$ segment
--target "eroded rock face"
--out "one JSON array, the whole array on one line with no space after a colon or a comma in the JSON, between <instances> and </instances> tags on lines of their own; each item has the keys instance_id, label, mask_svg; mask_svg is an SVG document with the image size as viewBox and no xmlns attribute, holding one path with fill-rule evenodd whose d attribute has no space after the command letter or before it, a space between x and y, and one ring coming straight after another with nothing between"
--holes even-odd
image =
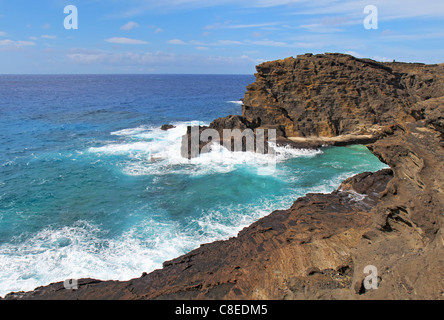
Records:
<instances>
[{"instance_id":1,"label":"eroded rock face","mask_svg":"<svg viewBox=\"0 0 444 320\"><path fill-rule=\"evenodd\" d=\"M358 59L348 55L338 54L312 55L308 54L293 58L263 63L257 67L256 82L247 87L247 92L243 101L243 117L258 122L263 126L284 125L286 136L299 137L314 136L329 137L353 133L360 134L371 133L383 126L394 122L413 121L415 116L412 112L411 106L417 102L442 96L442 82L438 81L444 70L440 65L428 66L420 64L388 63L380 63L367 59Z\"/></svg>"},{"instance_id":2,"label":"eroded rock face","mask_svg":"<svg viewBox=\"0 0 444 320\"><path fill-rule=\"evenodd\" d=\"M384 138L369 146L370 150L393 168L394 176L381 196L381 200L372 211L374 215L372 231L366 232L356 250L355 261L358 269L362 269L370 261L374 261L374 265L379 267L379 274L382 279L380 289L365 292L365 298L374 299L443 299L444 287L444 239L442 230L444 219L444 152L442 134L428 121L422 120L411 123L393 126ZM355 278L357 286L362 280L356 273Z\"/></svg>"},{"instance_id":3,"label":"eroded rock face","mask_svg":"<svg viewBox=\"0 0 444 320\"><path fill-rule=\"evenodd\" d=\"M392 168L374 173L364 173L345 180L338 190L330 194L309 194L295 201L291 208L274 212L241 231L237 237L204 245L187 254L165 263L162 269L127 282L84 279L79 282L79 290L65 290L62 283L53 284L27 293L8 294L7 299L444 299L444 182L444 79L443 67L416 64L382 63L340 55L329 54L318 56L309 55L259 65L256 83L250 86L244 100L244 115L216 120L213 126L216 131L227 126L243 128L253 127L284 126L286 135L308 135L331 136L375 129L375 136L368 148ZM378 268L379 290L366 290L364 286L364 268L370 264Z\"/></svg>"},{"instance_id":4,"label":"eroded rock face","mask_svg":"<svg viewBox=\"0 0 444 320\"><path fill-rule=\"evenodd\" d=\"M287 144L299 148L318 148L322 146L338 146L358 143L367 144L378 140L384 131L384 127L397 123L411 122L424 119L441 123L437 128L442 127L442 117L444 65L426 65L418 63L381 63L368 59L358 59L348 55L332 53L321 55L308 54L264 63L257 66L256 81L247 87L247 91L243 99L242 116L230 116L216 120L208 127L218 130L222 136L222 129L276 129L277 142L281 145Z\"/></svg>"}]
</instances>

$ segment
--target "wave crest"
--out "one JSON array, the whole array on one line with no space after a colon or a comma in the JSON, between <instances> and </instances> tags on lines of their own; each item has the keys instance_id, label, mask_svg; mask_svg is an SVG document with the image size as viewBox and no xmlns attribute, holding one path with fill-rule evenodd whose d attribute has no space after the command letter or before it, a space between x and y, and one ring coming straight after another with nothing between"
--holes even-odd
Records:
<instances>
[{"instance_id":1,"label":"wave crest","mask_svg":"<svg viewBox=\"0 0 444 320\"><path fill-rule=\"evenodd\" d=\"M319 150L313 150L293 149L285 147L274 147L276 151L276 156L251 152L232 152L218 144L213 144L209 153L202 154L198 157L190 160L183 158L180 153L182 140L182 136L186 133L187 126L197 122L187 123L174 123L175 128L166 131L156 128L143 126L125 129L111 133L111 135L118 137L124 141L115 142L99 147L91 148L87 151L103 156L123 156L118 162L123 173L131 176L144 175L180 174L201 175L230 172L241 167L253 169L263 168L273 161L282 162L291 158L302 157L311 157L323 152ZM201 122L200 125L208 125Z\"/></svg>"}]
</instances>

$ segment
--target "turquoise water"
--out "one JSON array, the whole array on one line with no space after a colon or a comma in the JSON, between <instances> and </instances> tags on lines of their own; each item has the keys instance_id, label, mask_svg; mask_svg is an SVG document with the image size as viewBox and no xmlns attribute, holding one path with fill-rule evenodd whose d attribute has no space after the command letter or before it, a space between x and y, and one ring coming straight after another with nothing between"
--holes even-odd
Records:
<instances>
[{"instance_id":1,"label":"turquoise water","mask_svg":"<svg viewBox=\"0 0 444 320\"><path fill-rule=\"evenodd\" d=\"M300 150L278 149L276 172L271 175L258 175L264 156L247 153L232 153L216 148L210 153L191 161L180 157L180 141L190 121L200 121L204 124L220 116L240 113L239 99L246 92L244 87L255 80L249 76L1 76L0 81L0 109L2 130L0 139L0 296L12 291L31 290L38 286L65 279L89 277L94 278L127 280L161 267L163 261L177 257L205 243L235 236L241 229L274 210L288 208L299 197L309 192L330 192L336 189L345 178L364 171L377 171L385 166L363 146L337 147L318 150ZM159 125L172 122L177 128L161 132Z\"/></svg>"}]
</instances>

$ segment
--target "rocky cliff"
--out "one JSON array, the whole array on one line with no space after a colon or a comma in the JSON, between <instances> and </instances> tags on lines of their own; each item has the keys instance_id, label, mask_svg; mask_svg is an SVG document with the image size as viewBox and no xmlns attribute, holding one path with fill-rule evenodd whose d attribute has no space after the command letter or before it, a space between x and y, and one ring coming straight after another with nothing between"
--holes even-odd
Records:
<instances>
[{"instance_id":1,"label":"rocky cliff","mask_svg":"<svg viewBox=\"0 0 444 320\"><path fill-rule=\"evenodd\" d=\"M282 138L295 145L345 144L367 141L369 149L391 168L374 173L364 173L348 179L332 194L309 194L295 201L291 208L274 212L241 231L237 237L204 245L188 254L164 263L163 268L126 282L82 279L78 290L65 290L62 283L53 284L30 292L9 294L6 299L444 299L444 139L444 65L384 63L338 54L308 55L265 63L257 67L256 82L249 86L244 99L243 116L217 119L210 127L278 128ZM369 265L377 266L379 289L369 290L364 287L364 268Z\"/></svg>"},{"instance_id":2,"label":"rocky cliff","mask_svg":"<svg viewBox=\"0 0 444 320\"><path fill-rule=\"evenodd\" d=\"M243 117L253 120L266 127L284 125L286 137L331 137L348 134L370 134L376 131L382 126L397 122L414 121L418 116L413 106L421 101L442 97L442 81L442 67L417 64L391 63L379 63L366 59L357 59L349 55L337 54L313 55L308 54L295 58L263 63L257 67L256 82L250 85L243 101Z\"/></svg>"},{"instance_id":3,"label":"rocky cliff","mask_svg":"<svg viewBox=\"0 0 444 320\"><path fill-rule=\"evenodd\" d=\"M413 122L422 119L439 118L443 99L444 65L426 65L418 63L380 63L367 59L358 59L348 55L332 53L321 55L308 54L276 61L266 62L257 66L256 81L247 87L247 91L243 99L242 116L233 115L215 120L207 127L200 127L201 131L207 128L218 130L222 142L230 137L223 137L223 129L275 129L277 134L277 143L303 148L313 148L329 145L368 144L379 139L384 127L395 123ZM186 140L190 146L190 131ZM207 144L202 142L200 150Z\"/></svg>"}]
</instances>

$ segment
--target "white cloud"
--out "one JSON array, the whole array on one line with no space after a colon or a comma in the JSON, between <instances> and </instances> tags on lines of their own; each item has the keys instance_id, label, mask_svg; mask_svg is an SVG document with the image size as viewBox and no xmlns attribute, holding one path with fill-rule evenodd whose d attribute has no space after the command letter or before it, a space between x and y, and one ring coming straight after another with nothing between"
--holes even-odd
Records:
<instances>
[{"instance_id":1,"label":"white cloud","mask_svg":"<svg viewBox=\"0 0 444 320\"><path fill-rule=\"evenodd\" d=\"M140 45L145 44L149 44L148 42L141 40L134 39L128 38L117 37L113 37L113 38L106 39L105 41L110 43L121 44Z\"/></svg>"},{"instance_id":2,"label":"white cloud","mask_svg":"<svg viewBox=\"0 0 444 320\"><path fill-rule=\"evenodd\" d=\"M215 46L219 47L232 46L243 46L247 45L262 46L276 47L289 48L310 48L314 46L311 42L298 41L296 42L290 42L276 41L267 39L257 40L245 40L241 41L233 40L219 40L207 43L199 41L193 40L189 41L185 41L178 39L173 39L168 41L168 43L178 45L190 45L197 46L201 48L213 47Z\"/></svg>"},{"instance_id":3,"label":"white cloud","mask_svg":"<svg viewBox=\"0 0 444 320\"><path fill-rule=\"evenodd\" d=\"M4 40L0 40L0 46L17 47L30 46L35 45L35 43L30 41L16 41L8 39Z\"/></svg>"},{"instance_id":4,"label":"white cloud","mask_svg":"<svg viewBox=\"0 0 444 320\"><path fill-rule=\"evenodd\" d=\"M192 40L190 41L189 42L190 45L203 46L206 44L200 41L194 40Z\"/></svg>"},{"instance_id":5,"label":"white cloud","mask_svg":"<svg viewBox=\"0 0 444 320\"><path fill-rule=\"evenodd\" d=\"M348 54L354 56L354 57L362 59L362 58L366 58L366 57L359 53L355 51L346 51L345 54Z\"/></svg>"},{"instance_id":6,"label":"white cloud","mask_svg":"<svg viewBox=\"0 0 444 320\"><path fill-rule=\"evenodd\" d=\"M159 72L188 73L192 72L203 73L225 73L228 71L237 70L243 73L250 73L254 72L254 66L263 61L258 59L253 59L245 55L232 57L218 56L208 56L201 54L181 54L181 55L163 52L152 52L138 53L130 52L120 53L95 50L89 50L75 49L65 56L74 64L79 65L92 65L96 67L102 66L108 69L112 66L112 70L121 71L136 70L138 71L142 69L151 72Z\"/></svg>"},{"instance_id":7,"label":"white cloud","mask_svg":"<svg viewBox=\"0 0 444 320\"><path fill-rule=\"evenodd\" d=\"M311 32L326 33L332 33L337 32L344 31L343 29L335 28L334 28L330 25L326 25L322 23L314 23L310 24L300 25L299 28L301 28Z\"/></svg>"},{"instance_id":8,"label":"white cloud","mask_svg":"<svg viewBox=\"0 0 444 320\"><path fill-rule=\"evenodd\" d=\"M370 2L367 0L320 0L320 1L306 5L304 7L294 11L293 14L308 14L312 15L329 14L347 15L354 17L365 17L363 11L366 6L370 4L375 5L378 9L380 20L389 20L405 18L422 17L444 17L444 1L428 0L419 1L415 0L373 0Z\"/></svg>"},{"instance_id":9,"label":"white cloud","mask_svg":"<svg viewBox=\"0 0 444 320\"><path fill-rule=\"evenodd\" d=\"M243 43L239 41L231 40L219 40L217 41L216 42L212 44L215 45L220 45L224 46L229 45L242 45Z\"/></svg>"},{"instance_id":10,"label":"white cloud","mask_svg":"<svg viewBox=\"0 0 444 320\"><path fill-rule=\"evenodd\" d=\"M444 32L440 31L436 32L437 31L431 30L426 32L418 33L404 34L397 32L393 32L390 30L386 30L381 33L381 38L382 40L393 41L412 41L428 39L443 39L444 37Z\"/></svg>"},{"instance_id":11,"label":"white cloud","mask_svg":"<svg viewBox=\"0 0 444 320\"><path fill-rule=\"evenodd\" d=\"M147 28L154 29L154 33L160 33L165 31L161 28L155 25L149 25L151 26L147 26L149 27Z\"/></svg>"},{"instance_id":12,"label":"white cloud","mask_svg":"<svg viewBox=\"0 0 444 320\"><path fill-rule=\"evenodd\" d=\"M4 37L7 36L7 33L2 31L0 31L0 37Z\"/></svg>"},{"instance_id":13,"label":"white cloud","mask_svg":"<svg viewBox=\"0 0 444 320\"><path fill-rule=\"evenodd\" d=\"M99 62L103 62L107 55L103 54L95 54L89 53L91 54L81 53L72 53L67 55L68 58L73 62L79 64L91 64Z\"/></svg>"},{"instance_id":14,"label":"white cloud","mask_svg":"<svg viewBox=\"0 0 444 320\"><path fill-rule=\"evenodd\" d=\"M179 45L183 45L187 43L182 40L178 39L171 39L173 40L169 40L168 43L170 44Z\"/></svg>"},{"instance_id":15,"label":"white cloud","mask_svg":"<svg viewBox=\"0 0 444 320\"><path fill-rule=\"evenodd\" d=\"M382 56L378 56L378 55L371 57L365 56L355 51L346 51L345 54L348 54L360 59L370 58L376 61L385 62L391 62L395 59Z\"/></svg>"},{"instance_id":16,"label":"white cloud","mask_svg":"<svg viewBox=\"0 0 444 320\"><path fill-rule=\"evenodd\" d=\"M42 35L41 38L46 39L55 39L58 38L54 35Z\"/></svg>"},{"instance_id":17,"label":"white cloud","mask_svg":"<svg viewBox=\"0 0 444 320\"><path fill-rule=\"evenodd\" d=\"M138 28L139 26L139 24L135 22L131 21L121 27L120 29L123 30L128 31L134 28Z\"/></svg>"},{"instance_id":18,"label":"white cloud","mask_svg":"<svg viewBox=\"0 0 444 320\"><path fill-rule=\"evenodd\" d=\"M265 40L261 40L253 41L247 40L246 43L254 45L266 46L277 47L296 47L297 45L286 43L286 42L263 39Z\"/></svg>"},{"instance_id":19,"label":"white cloud","mask_svg":"<svg viewBox=\"0 0 444 320\"><path fill-rule=\"evenodd\" d=\"M168 43L178 45L190 45L202 47L211 46L223 46L236 45L240 45L244 44L244 43L240 41L230 40L219 40L209 43L205 43L201 41L193 40L187 41L187 42L180 39L173 39L168 41Z\"/></svg>"},{"instance_id":20,"label":"white cloud","mask_svg":"<svg viewBox=\"0 0 444 320\"><path fill-rule=\"evenodd\" d=\"M385 57L383 56L384 57L378 56L374 56L373 59L377 61L384 62L391 62L395 59Z\"/></svg>"},{"instance_id":21,"label":"white cloud","mask_svg":"<svg viewBox=\"0 0 444 320\"><path fill-rule=\"evenodd\" d=\"M38 38L34 36L30 36L29 38L30 40L34 40L34 41L38 40Z\"/></svg>"},{"instance_id":22,"label":"white cloud","mask_svg":"<svg viewBox=\"0 0 444 320\"><path fill-rule=\"evenodd\" d=\"M305 2L309 2L309 0L210 0L166 0L158 1L136 0L131 1L135 3L134 7L130 8L126 11L116 14L110 17L117 18L127 18L143 14L149 12L157 11L158 12L174 11L198 9L219 6L225 6L245 8L265 8L279 6L289 4Z\"/></svg>"},{"instance_id":23,"label":"white cloud","mask_svg":"<svg viewBox=\"0 0 444 320\"><path fill-rule=\"evenodd\" d=\"M432 0L424 0L420 1L416 0L373 0L369 2L369 0L319 0L315 1L305 0L201 0L167 0L157 1L133 0L135 6L124 12L115 15L115 17L130 17L157 10L162 12L171 11L177 11L185 9L189 10L220 6L227 6L241 8L268 8L282 6L286 6L287 13L315 15L324 14L335 14L344 15L363 16L363 8L369 4L376 5L379 10L381 19L393 19L415 17L444 17L444 1Z\"/></svg>"},{"instance_id":24,"label":"white cloud","mask_svg":"<svg viewBox=\"0 0 444 320\"><path fill-rule=\"evenodd\" d=\"M217 23L210 25L205 26L204 29L208 30L215 29L237 29L252 28L256 28L274 26L280 24L279 22L269 22L271 23L266 23L246 24L238 24L234 25L226 23L222 24L221 23Z\"/></svg>"}]
</instances>

